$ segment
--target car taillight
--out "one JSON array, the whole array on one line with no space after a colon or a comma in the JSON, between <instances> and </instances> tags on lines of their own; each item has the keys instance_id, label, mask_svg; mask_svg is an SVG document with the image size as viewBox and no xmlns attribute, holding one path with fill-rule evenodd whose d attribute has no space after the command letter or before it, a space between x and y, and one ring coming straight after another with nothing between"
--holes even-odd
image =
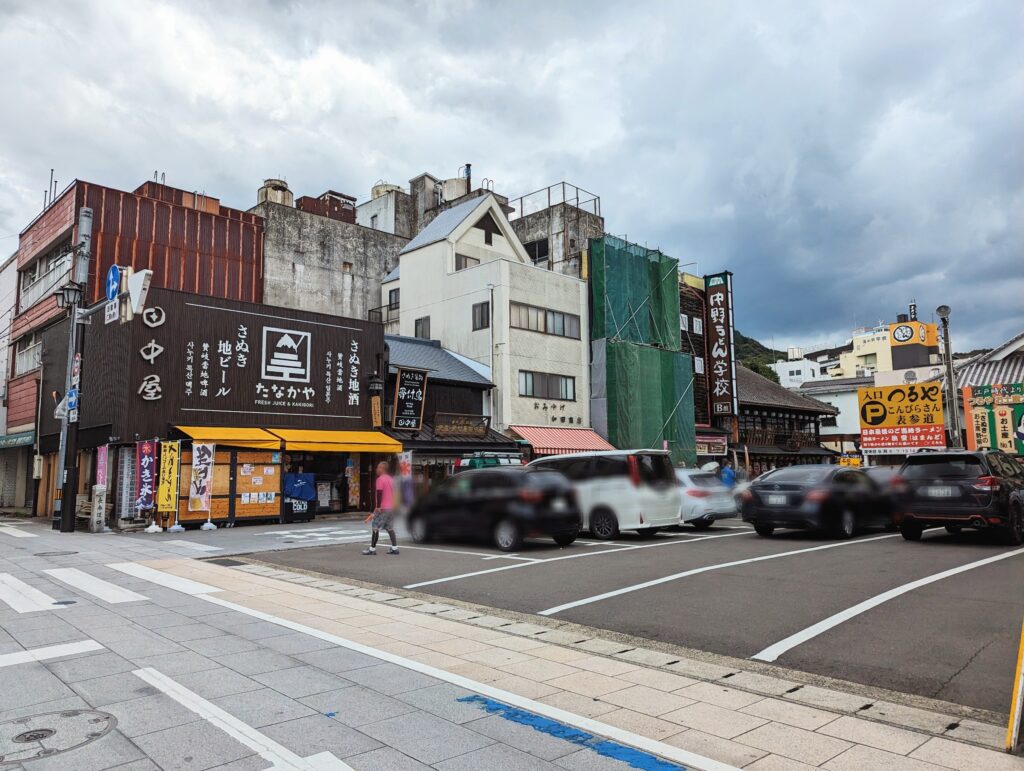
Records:
<instances>
[{"instance_id":1,"label":"car taillight","mask_svg":"<svg viewBox=\"0 0 1024 771\"><path fill-rule=\"evenodd\" d=\"M974 488L979 491L992 493L997 492L1000 488L998 477L988 476L977 478L974 484Z\"/></svg>"},{"instance_id":2,"label":"car taillight","mask_svg":"<svg viewBox=\"0 0 1024 771\"><path fill-rule=\"evenodd\" d=\"M826 500L829 495L829 491L826 489L812 489L806 494L805 499L806 501L819 502Z\"/></svg>"},{"instance_id":3,"label":"car taillight","mask_svg":"<svg viewBox=\"0 0 1024 771\"><path fill-rule=\"evenodd\" d=\"M635 455L630 455L628 458L628 467L631 481L634 487L639 487L641 482L639 464L639 460Z\"/></svg>"},{"instance_id":4,"label":"car taillight","mask_svg":"<svg viewBox=\"0 0 1024 771\"><path fill-rule=\"evenodd\" d=\"M686 489L686 494L691 497L698 498L705 498L710 497L711 493L705 490L699 489L691 489Z\"/></svg>"},{"instance_id":5,"label":"car taillight","mask_svg":"<svg viewBox=\"0 0 1024 771\"><path fill-rule=\"evenodd\" d=\"M532 503L540 503L544 497L543 491L537 489L528 488L519 490L519 497L523 502Z\"/></svg>"},{"instance_id":6,"label":"car taillight","mask_svg":"<svg viewBox=\"0 0 1024 771\"><path fill-rule=\"evenodd\" d=\"M741 499L746 502L754 500L754 495L751 490L747 489L741 493Z\"/></svg>"}]
</instances>

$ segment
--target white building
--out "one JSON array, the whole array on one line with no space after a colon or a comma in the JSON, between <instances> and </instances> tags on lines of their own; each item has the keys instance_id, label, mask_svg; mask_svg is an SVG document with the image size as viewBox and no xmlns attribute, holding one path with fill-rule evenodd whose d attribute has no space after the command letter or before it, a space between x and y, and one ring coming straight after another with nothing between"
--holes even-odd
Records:
<instances>
[{"instance_id":1,"label":"white building","mask_svg":"<svg viewBox=\"0 0 1024 771\"><path fill-rule=\"evenodd\" d=\"M823 366L817 362L807 359L798 354L796 358L792 358L786 361L778 361L768 366L778 375L780 384L785 388L796 389L806 382L828 379L829 375L822 372Z\"/></svg>"},{"instance_id":2,"label":"white building","mask_svg":"<svg viewBox=\"0 0 1024 771\"><path fill-rule=\"evenodd\" d=\"M822 421L820 431L821 444L839 452L855 452L860 440L860 422L858 396L858 388L874 386L874 377L867 376L856 378L828 378L806 383L800 389L800 393L836 407L840 411L834 419L826 419Z\"/></svg>"},{"instance_id":3,"label":"white building","mask_svg":"<svg viewBox=\"0 0 1024 771\"><path fill-rule=\"evenodd\" d=\"M587 290L586 282L533 265L494 196L489 195L465 201L441 213L399 253L399 268L387 276L382 285L382 304L397 309L399 334L439 340L444 347L489 368L496 388L489 408L494 428L523 436L514 427L543 427L566 432L549 434L548 439L566 444L542 449L570 450L589 447L596 434L590 431Z\"/></svg>"}]
</instances>

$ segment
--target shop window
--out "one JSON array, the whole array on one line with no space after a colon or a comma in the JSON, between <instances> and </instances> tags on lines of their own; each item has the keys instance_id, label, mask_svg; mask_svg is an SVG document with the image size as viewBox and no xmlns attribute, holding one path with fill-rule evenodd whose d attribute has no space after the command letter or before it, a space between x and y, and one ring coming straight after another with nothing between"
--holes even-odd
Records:
<instances>
[{"instance_id":1,"label":"shop window","mask_svg":"<svg viewBox=\"0 0 1024 771\"><path fill-rule=\"evenodd\" d=\"M472 329L475 331L490 328L490 302L483 302L472 305Z\"/></svg>"},{"instance_id":2,"label":"shop window","mask_svg":"<svg viewBox=\"0 0 1024 771\"><path fill-rule=\"evenodd\" d=\"M21 338L17 341L16 348L14 372L15 376L21 375L38 368L41 364L42 344L42 339L39 333L34 332Z\"/></svg>"}]
</instances>

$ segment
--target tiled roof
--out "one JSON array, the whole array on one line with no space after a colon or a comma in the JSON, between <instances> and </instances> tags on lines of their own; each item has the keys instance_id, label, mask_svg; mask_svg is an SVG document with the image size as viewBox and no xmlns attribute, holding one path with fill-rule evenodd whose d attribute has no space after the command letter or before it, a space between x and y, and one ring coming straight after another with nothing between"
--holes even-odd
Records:
<instances>
[{"instance_id":1,"label":"tiled roof","mask_svg":"<svg viewBox=\"0 0 1024 771\"><path fill-rule=\"evenodd\" d=\"M439 341L394 335L385 335L385 341L389 348L391 369L401 366L428 370L428 377L435 380L443 380L488 387L493 385L488 379L461 361L441 346Z\"/></svg>"},{"instance_id":2,"label":"tiled roof","mask_svg":"<svg viewBox=\"0 0 1024 771\"><path fill-rule=\"evenodd\" d=\"M956 382L958 387L1024 382L1024 331L991 351L975 356L962 364L956 365Z\"/></svg>"},{"instance_id":3,"label":"tiled roof","mask_svg":"<svg viewBox=\"0 0 1024 771\"><path fill-rule=\"evenodd\" d=\"M484 202L492 198L489 194L477 197L471 198L440 213L410 241L403 248L399 254L404 254L445 239Z\"/></svg>"},{"instance_id":4,"label":"tiled roof","mask_svg":"<svg viewBox=\"0 0 1024 771\"><path fill-rule=\"evenodd\" d=\"M775 407L782 407L820 414L838 414L838 410L833 406L809 397L802 396L740 365L737 365L737 386L739 403Z\"/></svg>"},{"instance_id":5,"label":"tiled roof","mask_svg":"<svg viewBox=\"0 0 1024 771\"><path fill-rule=\"evenodd\" d=\"M383 278L382 283L386 283L400 278L400 267L401 266L397 265Z\"/></svg>"}]
</instances>

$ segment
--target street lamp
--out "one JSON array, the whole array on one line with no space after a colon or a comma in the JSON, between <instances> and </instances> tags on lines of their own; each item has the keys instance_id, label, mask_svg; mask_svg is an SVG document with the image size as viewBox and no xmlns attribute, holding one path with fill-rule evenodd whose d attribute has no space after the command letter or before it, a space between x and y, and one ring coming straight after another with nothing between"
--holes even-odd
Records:
<instances>
[{"instance_id":1,"label":"street lamp","mask_svg":"<svg viewBox=\"0 0 1024 771\"><path fill-rule=\"evenodd\" d=\"M69 282L60 288L55 294L58 306L61 308L69 308L76 307L82 299L83 291L82 287L78 284L74 282Z\"/></svg>"},{"instance_id":2,"label":"street lamp","mask_svg":"<svg viewBox=\"0 0 1024 771\"><path fill-rule=\"evenodd\" d=\"M368 391L371 396L382 396L384 389L384 381L377 371L375 371L370 377L368 381Z\"/></svg>"},{"instance_id":3,"label":"street lamp","mask_svg":"<svg viewBox=\"0 0 1024 771\"><path fill-rule=\"evenodd\" d=\"M944 353L946 373L946 380L948 423L953 448L962 448L962 443L959 410L959 397L952 360L952 352L949 331L949 317L952 309L947 305L940 305L935 312L941 321L943 331Z\"/></svg>"}]
</instances>

